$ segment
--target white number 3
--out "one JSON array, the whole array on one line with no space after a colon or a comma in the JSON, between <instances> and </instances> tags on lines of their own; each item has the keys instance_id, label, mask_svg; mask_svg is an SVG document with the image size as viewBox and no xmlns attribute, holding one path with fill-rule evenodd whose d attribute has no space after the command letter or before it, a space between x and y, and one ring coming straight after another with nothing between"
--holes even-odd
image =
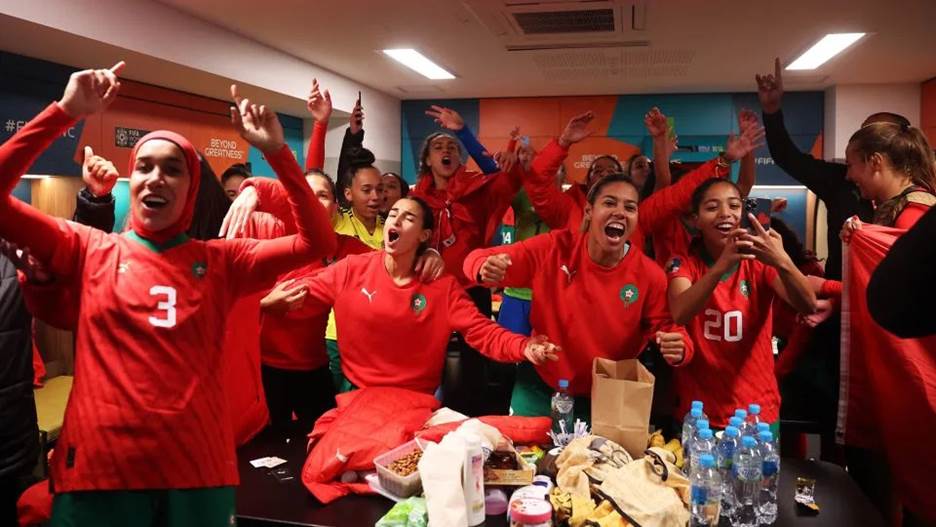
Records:
<instances>
[{"instance_id":1,"label":"white number 3","mask_svg":"<svg viewBox=\"0 0 936 527\"><path fill-rule=\"evenodd\" d=\"M720 341L723 339L728 342L737 342L741 340L743 336L742 319L742 311L736 310L727 312L722 315L719 311L712 309L708 309L704 312L706 317L712 316L713 318L704 320L704 337L709 340ZM723 331L718 331L724 326Z\"/></svg>"},{"instance_id":2,"label":"white number 3","mask_svg":"<svg viewBox=\"0 0 936 527\"><path fill-rule=\"evenodd\" d=\"M151 324L156 327L167 328L173 328L176 324L176 311L177 293L174 287L156 285L151 287L150 291L150 295L154 296L159 295L164 295L166 299L157 303L157 310L161 310L166 312L165 318L158 318L152 315L148 319Z\"/></svg>"}]
</instances>

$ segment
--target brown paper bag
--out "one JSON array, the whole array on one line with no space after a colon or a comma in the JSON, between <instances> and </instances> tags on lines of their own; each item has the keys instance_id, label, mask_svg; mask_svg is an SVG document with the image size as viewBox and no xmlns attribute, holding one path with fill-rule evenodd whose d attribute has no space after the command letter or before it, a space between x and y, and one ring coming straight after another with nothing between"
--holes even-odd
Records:
<instances>
[{"instance_id":1,"label":"brown paper bag","mask_svg":"<svg viewBox=\"0 0 936 527\"><path fill-rule=\"evenodd\" d=\"M592 433L612 440L624 447L635 459L641 458L647 446L649 435L649 426L655 378L637 359L615 361L596 357L593 362L591 404L591 415Z\"/></svg>"}]
</instances>

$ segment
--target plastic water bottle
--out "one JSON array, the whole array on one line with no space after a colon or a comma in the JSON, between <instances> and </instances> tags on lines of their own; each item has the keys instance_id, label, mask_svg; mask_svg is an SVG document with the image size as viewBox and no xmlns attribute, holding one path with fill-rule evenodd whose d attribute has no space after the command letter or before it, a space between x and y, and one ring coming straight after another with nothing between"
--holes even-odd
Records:
<instances>
[{"instance_id":1,"label":"plastic water bottle","mask_svg":"<svg viewBox=\"0 0 936 527\"><path fill-rule=\"evenodd\" d=\"M736 527L758 527L758 512L757 508L760 488L762 484L762 459L755 439L751 436L743 436L741 447L735 453L732 470L733 470L734 505L731 516L731 526Z\"/></svg>"},{"instance_id":2,"label":"plastic water bottle","mask_svg":"<svg viewBox=\"0 0 936 527\"><path fill-rule=\"evenodd\" d=\"M758 439L758 432L757 425L761 422L760 420L761 406L753 403L748 406L746 421L744 427L741 431L743 435L751 435L757 439Z\"/></svg>"},{"instance_id":3,"label":"plastic water bottle","mask_svg":"<svg viewBox=\"0 0 936 527\"><path fill-rule=\"evenodd\" d=\"M740 433L737 427L729 425L725 429L721 438L716 445L716 464L722 483L722 495L721 516L728 518L734 505L733 493L734 491L732 484L732 467L734 455L741 445Z\"/></svg>"},{"instance_id":4,"label":"plastic water bottle","mask_svg":"<svg viewBox=\"0 0 936 527\"><path fill-rule=\"evenodd\" d=\"M702 454L699 459L699 469L694 471L690 479L691 485L691 527L714 527L718 525L720 513L721 495L721 479L715 465L715 458L710 454Z\"/></svg>"},{"instance_id":5,"label":"plastic water bottle","mask_svg":"<svg viewBox=\"0 0 936 527\"><path fill-rule=\"evenodd\" d=\"M685 450L687 444L691 442L691 438L695 436L696 424L697 420L702 417L702 408L694 406L696 401L694 401L693 406L690 411L683 420L681 442Z\"/></svg>"},{"instance_id":6,"label":"plastic water bottle","mask_svg":"<svg viewBox=\"0 0 936 527\"><path fill-rule=\"evenodd\" d=\"M551 402L552 431L557 434L562 433L572 433L574 429L574 400L568 392L569 382L567 379L559 379L559 390L552 395ZM564 431L560 427L560 423L564 423Z\"/></svg>"},{"instance_id":7,"label":"plastic water bottle","mask_svg":"<svg viewBox=\"0 0 936 527\"><path fill-rule=\"evenodd\" d=\"M739 417L742 421L742 426L747 419L747 410L741 408L737 408L735 411L734 417ZM743 432L742 430L742 434L743 436Z\"/></svg>"},{"instance_id":8,"label":"plastic water bottle","mask_svg":"<svg viewBox=\"0 0 936 527\"><path fill-rule=\"evenodd\" d=\"M714 434L710 428L699 429L696 437L693 441L691 447L692 451L690 461L690 474L693 474L699 470L701 457L706 454L710 455L714 455L715 449Z\"/></svg>"},{"instance_id":9,"label":"plastic water bottle","mask_svg":"<svg viewBox=\"0 0 936 527\"><path fill-rule=\"evenodd\" d=\"M780 458L778 449L771 431L764 431L759 434L760 443L758 447L762 462L762 483L760 489L758 503L758 521L763 525L773 524L777 516L777 493L780 465Z\"/></svg>"},{"instance_id":10,"label":"plastic water bottle","mask_svg":"<svg viewBox=\"0 0 936 527\"><path fill-rule=\"evenodd\" d=\"M684 454L685 458L684 465L687 475L691 473L692 464L693 444L698 438L701 430L710 428L708 419L698 418L695 424L695 429L693 433L683 445Z\"/></svg>"},{"instance_id":11,"label":"plastic water bottle","mask_svg":"<svg viewBox=\"0 0 936 527\"><path fill-rule=\"evenodd\" d=\"M733 426L737 428L740 431L744 421L741 417L734 416L729 419L729 426ZM739 440L739 445L740 443L740 438Z\"/></svg>"}]
</instances>

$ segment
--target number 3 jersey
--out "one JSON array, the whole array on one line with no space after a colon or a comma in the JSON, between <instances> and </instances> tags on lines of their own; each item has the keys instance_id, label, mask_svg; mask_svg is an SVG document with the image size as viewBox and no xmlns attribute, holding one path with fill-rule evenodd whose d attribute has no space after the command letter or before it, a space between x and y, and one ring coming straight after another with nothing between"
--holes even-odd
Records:
<instances>
[{"instance_id":1,"label":"number 3 jersey","mask_svg":"<svg viewBox=\"0 0 936 527\"><path fill-rule=\"evenodd\" d=\"M686 326L696 347L692 361L683 368L674 369L679 403L678 416L687 413L692 400L702 400L713 427L725 427L736 408L746 408L751 403L759 403L762 408L761 419L771 424L779 419L780 398L774 371L771 306L775 295L772 285L779 275L775 269L758 261L744 260L731 272L723 275L702 311ZM709 270L709 266L699 255L674 256L667 263L665 269L670 280L681 276L695 283Z\"/></svg>"},{"instance_id":2,"label":"number 3 jersey","mask_svg":"<svg viewBox=\"0 0 936 527\"><path fill-rule=\"evenodd\" d=\"M129 232L122 235L108 234L66 221L58 220L69 250L79 268L64 286L76 287L65 297L80 298L80 315L76 335L75 380L65 415L64 428L55 449L51 468L55 492L119 489L187 488L236 485L238 481L234 444L221 373L223 330L229 310L237 296L271 285L250 280L254 240L221 240L202 242L182 236L159 247Z\"/></svg>"}]
</instances>

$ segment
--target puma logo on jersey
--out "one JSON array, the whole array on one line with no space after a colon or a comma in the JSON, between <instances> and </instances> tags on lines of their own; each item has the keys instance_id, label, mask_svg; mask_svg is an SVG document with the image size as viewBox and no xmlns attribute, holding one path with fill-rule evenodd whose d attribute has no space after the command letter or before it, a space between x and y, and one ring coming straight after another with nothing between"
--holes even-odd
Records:
<instances>
[{"instance_id":1,"label":"puma logo on jersey","mask_svg":"<svg viewBox=\"0 0 936 527\"><path fill-rule=\"evenodd\" d=\"M120 262L118 265L118 273L122 274L126 274L129 270L129 262Z\"/></svg>"},{"instance_id":2,"label":"puma logo on jersey","mask_svg":"<svg viewBox=\"0 0 936 527\"><path fill-rule=\"evenodd\" d=\"M374 295L376 295L377 291L372 292L368 292L367 289L362 287L361 290L362 294L364 294L368 299L370 304L371 303L372 303Z\"/></svg>"},{"instance_id":3,"label":"puma logo on jersey","mask_svg":"<svg viewBox=\"0 0 936 527\"><path fill-rule=\"evenodd\" d=\"M571 282L575 273L575 271L570 271L567 265L563 264L560 266L560 270L566 274L569 282Z\"/></svg>"}]
</instances>

